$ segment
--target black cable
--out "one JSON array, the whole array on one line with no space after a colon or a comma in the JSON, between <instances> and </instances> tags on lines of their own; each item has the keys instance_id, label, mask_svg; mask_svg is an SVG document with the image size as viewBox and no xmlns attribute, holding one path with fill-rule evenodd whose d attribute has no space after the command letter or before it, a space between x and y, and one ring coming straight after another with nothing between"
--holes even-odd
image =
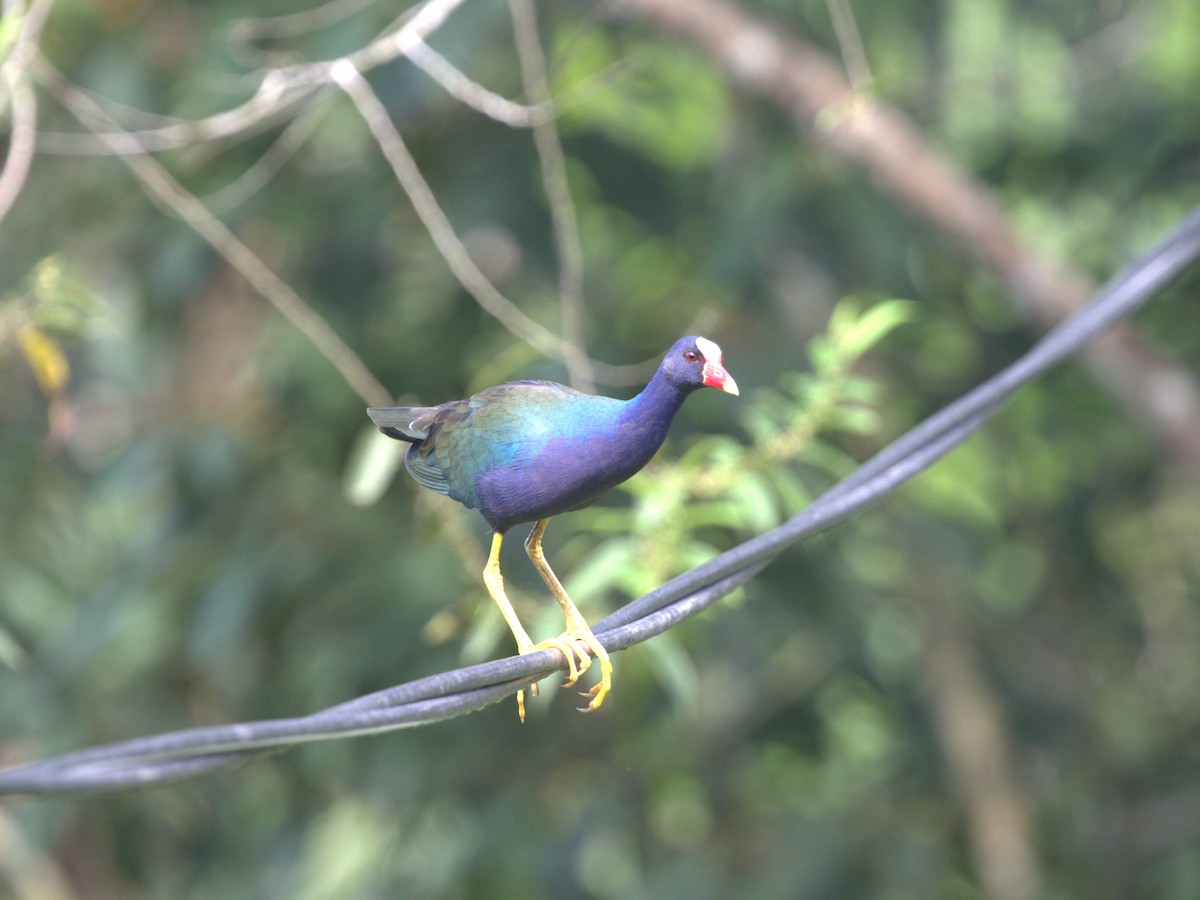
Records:
<instances>
[{"instance_id":1,"label":"black cable","mask_svg":"<svg viewBox=\"0 0 1200 900\"><path fill-rule=\"evenodd\" d=\"M1200 206L1158 244L1108 282L1091 303L1050 331L1018 360L897 439L787 522L726 552L660 586L592 626L605 648L615 652L647 639L700 612L756 574L786 547L827 528L891 493L979 429L1016 390L1082 346L1102 330L1144 304L1200 257ZM66 793L128 788L190 777L306 742L375 733L430 723L462 715L502 699L565 665L558 651L548 650L444 672L355 699L308 716L184 730L88 749L0 771L0 795Z\"/></svg>"},{"instance_id":2,"label":"black cable","mask_svg":"<svg viewBox=\"0 0 1200 900\"><path fill-rule=\"evenodd\" d=\"M485 663L426 678L368 695L309 716L184 730L87 749L0 772L0 794L27 793L70 793L131 787L193 775L261 753L311 741L368 734L425 724L461 715L503 699L560 667L561 655L556 651L547 651ZM608 649L618 650L662 632L705 608L757 573L761 566L751 566L668 605L628 628L597 634Z\"/></svg>"}]
</instances>

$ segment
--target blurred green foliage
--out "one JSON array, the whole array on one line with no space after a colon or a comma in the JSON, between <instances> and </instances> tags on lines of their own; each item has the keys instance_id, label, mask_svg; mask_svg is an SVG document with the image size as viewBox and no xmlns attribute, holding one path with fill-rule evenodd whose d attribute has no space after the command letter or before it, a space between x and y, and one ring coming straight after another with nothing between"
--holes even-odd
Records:
<instances>
[{"instance_id":1,"label":"blurred green foliage","mask_svg":"<svg viewBox=\"0 0 1200 900\"><path fill-rule=\"evenodd\" d=\"M888 300L861 313L849 297L834 308L827 334L813 336L806 349L812 371L786 373L779 377L780 389L758 388L741 416L752 439L748 445L728 435L711 435L695 441L677 460L668 461L666 453L645 470L646 477L630 480L617 489L633 497L630 506L590 507L576 517L587 531L612 536L594 546L569 578L568 590L578 602L602 597L615 587L632 600L683 571L707 561L722 549L705 536L715 528L746 537L767 531L807 506L812 493L795 471L798 462L828 473L831 481L853 469L853 463L833 443L815 441L823 431L867 435L877 433L879 418L873 405L879 401L882 385L849 371L870 348L910 315L910 303Z\"/></svg>"},{"instance_id":2,"label":"blurred green foliage","mask_svg":"<svg viewBox=\"0 0 1200 900\"><path fill-rule=\"evenodd\" d=\"M967 779L947 705L976 682L972 712L995 717L1041 896L1195 896L1200 890L1200 797L1194 785L1200 712L1200 499L1197 480L1081 367L1069 364L1024 390L988 428L878 508L786 554L729 601L669 634L617 656L614 692L599 714L580 717L549 681L522 728L510 703L431 728L306 748L191 783L115 796L7 802L0 806L0 896L980 896L1004 861L978 824L993 781ZM348 503L343 480L366 422L362 404L331 367L181 223L150 204L118 160L42 153L3 231L0 284L0 762L191 725L301 714L377 688L512 650L480 583L485 526L401 477L376 506ZM840 161L817 151L776 108L737 93L710 59L652 29L569 3L540 6L552 86L574 98L560 121L586 254L588 350L614 364L655 357L680 334L698 331L721 343L742 398L695 398L679 416L665 457L602 506L554 520L546 549L592 616L779 519L890 438L1011 360L1034 339L994 279ZM995 189L1027 240L1104 279L1196 203L1200 30L1191 0L875 2L851 3L879 98L902 108L966 170ZM396 396L436 403L511 377L565 377L482 312L453 280L347 100L326 98L312 136L262 189L232 201L222 218L320 312ZM558 328L557 269L531 136L482 119L403 61L369 76L479 265L530 317ZM47 57L92 92L157 116L200 116L246 99L248 62L224 40L236 21L296 9L290 4L59 0L41 41ZM510 97L521 87L504 3L465 3L431 42L470 75ZM236 182L278 134L164 153L169 169L202 198ZM1200 363L1200 314L1193 275L1138 318L1137 326L1195 377ZM312 34L264 44L324 58L363 45L397 10L371 5ZM745 12L838 53L824 1L744 3ZM537 636L558 628L558 613L516 548L505 567ZM48 134L77 127L46 93L39 127ZM43 389L57 349L68 367L57 391Z\"/></svg>"}]
</instances>

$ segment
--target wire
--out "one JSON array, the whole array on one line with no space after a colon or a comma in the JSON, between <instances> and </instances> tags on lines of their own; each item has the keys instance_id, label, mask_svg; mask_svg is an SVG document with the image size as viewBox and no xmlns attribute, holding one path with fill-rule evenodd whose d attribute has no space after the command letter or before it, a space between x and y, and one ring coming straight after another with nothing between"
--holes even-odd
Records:
<instances>
[{"instance_id":1,"label":"wire","mask_svg":"<svg viewBox=\"0 0 1200 900\"><path fill-rule=\"evenodd\" d=\"M1090 303L1049 332L1016 361L893 442L787 522L671 580L596 623L592 630L611 653L644 641L701 612L758 573L785 548L826 529L890 494L964 441L994 415L1014 392L1081 347L1098 333L1148 302L1200 257L1200 210L1198 206L1164 239L1108 282ZM184 730L91 748L0 771L0 795L73 793L124 789L192 777L307 742L364 735L429 724L469 713L502 699L566 665L559 651L546 650L445 672L369 694L307 716Z\"/></svg>"}]
</instances>

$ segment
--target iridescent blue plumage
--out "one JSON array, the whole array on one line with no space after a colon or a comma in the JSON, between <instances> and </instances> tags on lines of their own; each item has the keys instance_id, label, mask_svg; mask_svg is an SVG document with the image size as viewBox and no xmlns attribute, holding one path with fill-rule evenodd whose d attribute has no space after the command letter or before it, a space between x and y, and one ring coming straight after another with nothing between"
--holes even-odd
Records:
<instances>
[{"instance_id":1,"label":"iridescent blue plumage","mask_svg":"<svg viewBox=\"0 0 1200 900\"><path fill-rule=\"evenodd\" d=\"M413 443L406 455L405 465L418 483L478 510L498 534L517 524L535 521L588 505L641 469L661 446L676 412L689 394L705 384L705 367L714 372L721 366L720 358L708 361L697 347L697 337L682 338L670 351L652 380L639 395L627 401L583 394L565 386L547 381L515 381L486 389L467 399L437 406L370 410L370 415L386 434ZM717 386L727 389L734 383L726 377Z\"/></svg>"},{"instance_id":2,"label":"iridescent blue plumage","mask_svg":"<svg viewBox=\"0 0 1200 900\"><path fill-rule=\"evenodd\" d=\"M674 344L645 390L628 401L588 395L549 381L514 381L486 389L469 398L432 407L406 407L367 410L384 434L410 443L404 465L417 482L480 511L495 533L484 581L513 632L521 654L548 647L559 650L565 656L572 685L595 657L601 662L602 680L592 691L588 709L598 708L611 686L611 666L606 652L557 580L542 554L541 537L549 517L586 506L641 469L661 447L673 418L688 395L704 385L737 394L737 386L724 369L719 346L703 338L687 337ZM568 625L564 635L535 645L522 627L503 590L498 558L504 532L523 522L537 522L525 544L529 556L562 608ZM518 692L518 705L523 719L523 692Z\"/></svg>"}]
</instances>

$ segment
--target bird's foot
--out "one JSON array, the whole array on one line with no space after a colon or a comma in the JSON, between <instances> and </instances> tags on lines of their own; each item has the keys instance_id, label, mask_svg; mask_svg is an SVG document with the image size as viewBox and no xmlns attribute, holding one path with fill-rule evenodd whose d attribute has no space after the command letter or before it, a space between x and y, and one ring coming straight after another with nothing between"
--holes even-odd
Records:
<instances>
[{"instance_id":1,"label":"bird's foot","mask_svg":"<svg viewBox=\"0 0 1200 900\"><path fill-rule=\"evenodd\" d=\"M593 657L599 662L601 671L601 680L589 690L580 692L581 696L592 698L587 706L579 708L581 712L590 712L600 707L611 688L612 668L608 653L587 624L581 619L577 622L571 622L565 632L555 640L569 642L585 663L579 670L579 676L590 666ZM579 678L575 673L570 673L564 687L573 686Z\"/></svg>"},{"instance_id":2,"label":"bird's foot","mask_svg":"<svg viewBox=\"0 0 1200 900\"><path fill-rule=\"evenodd\" d=\"M568 635L564 635L544 640L533 646L527 652L548 649L558 650L565 658L568 669L568 676L563 686L572 686L589 667L591 663L591 658L587 652L570 639Z\"/></svg>"},{"instance_id":3,"label":"bird's foot","mask_svg":"<svg viewBox=\"0 0 1200 900\"><path fill-rule=\"evenodd\" d=\"M580 696L592 698L587 706L578 708L579 712L589 712L599 708L610 689L611 685L611 665L609 665L606 677L602 678L601 682L595 685L589 691L579 691Z\"/></svg>"},{"instance_id":4,"label":"bird's foot","mask_svg":"<svg viewBox=\"0 0 1200 900\"><path fill-rule=\"evenodd\" d=\"M568 671L563 687L572 687L590 667L594 658L600 662L602 680L588 691L580 692L582 696L592 698L587 706L579 709L585 713L599 708L611 688L612 666L607 653L586 623L571 625L562 635L533 644L520 650L521 655L542 650L551 649L559 651L566 660ZM519 691L517 697L520 720L524 722L524 691ZM529 686L531 693L537 697L537 684Z\"/></svg>"},{"instance_id":5,"label":"bird's foot","mask_svg":"<svg viewBox=\"0 0 1200 900\"><path fill-rule=\"evenodd\" d=\"M564 657L568 667L568 678L564 686L572 686L591 664L591 658L576 645L566 640L565 636L548 639L535 644L531 643L518 649L521 655L548 649L558 650ZM521 723L525 720L524 690L517 692L518 712ZM530 694L535 697L539 695L538 683L529 685Z\"/></svg>"}]
</instances>

